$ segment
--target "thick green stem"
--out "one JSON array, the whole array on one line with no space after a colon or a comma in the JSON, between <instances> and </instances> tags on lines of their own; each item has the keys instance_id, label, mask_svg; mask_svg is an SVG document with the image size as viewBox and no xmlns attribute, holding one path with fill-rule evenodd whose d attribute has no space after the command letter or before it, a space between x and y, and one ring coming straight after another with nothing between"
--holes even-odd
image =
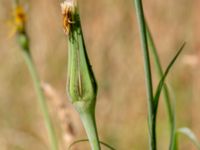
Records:
<instances>
[{"instance_id":1,"label":"thick green stem","mask_svg":"<svg viewBox=\"0 0 200 150\"><path fill-rule=\"evenodd\" d=\"M58 150L58 145L55 132L52 124L48 110L47 104L46 103L45 98L40 82L39 78L36 71L35 66L32 60L32 58L30 54L29 50L22 50L24 58L29 70L33 81L37 96L38 96L38 100L40 107L41 110L43 114L45 123L47 129L48 135L50 139L51 149L54 150Z\"/></svg>"},{"instance_id":2,"label":"thick green stem","mask_svg":"<svg viewBox=\"0 0 200 150\"><path fill-rule=\"evenodd\" d=\"M175 137L175 127L176 129L175 120L175 115L174 110L170 101L170 98L168 89L166 84L164 84L163 89L163 95L167 111L168 115L170 130L170 145L169 149L172 150L173 150L173 144L174 146L173 142ZM163 75L163 72L159 58L156 47L154 42L149 28L147 23L146 22L146 27L148 43L149 46L151 51L152 51L153 58L156 70L159 78L161 79Z\"/></svg>"},{"instance_id":3,"label":"thick green stem","mask_svg":"<svg viewBox=\"0 0 200 150\"><path fill-rule=\"evenodd\" d=\"M101 150L99 139L98 140L98 135L96 125L95 117L94 113L88 112L90 113L84 112L79 114L81 115L80 116L82 121L87 134L89 139L90 144L92 148L92 150Z\"/></svg>"},{"instance_id":4,"label":"thick green stem","mask_svg":"<svg viewBox=\"0 0 200 150\"><path fill-rule=\"evenodd\" d=\"M145 74L146 84L147 93L148 105L148 119L150 134L150 149L152 150L156 150L156 117L154 113L154 109L153 92L152 79L151 72L151 68L149 55L147 39L146 34L146 30L144 16L143 8L141 0L135 0L135 5L138 22L140 31L141 42L143 51L144 61Z\"/></svg>"}]
</instances>

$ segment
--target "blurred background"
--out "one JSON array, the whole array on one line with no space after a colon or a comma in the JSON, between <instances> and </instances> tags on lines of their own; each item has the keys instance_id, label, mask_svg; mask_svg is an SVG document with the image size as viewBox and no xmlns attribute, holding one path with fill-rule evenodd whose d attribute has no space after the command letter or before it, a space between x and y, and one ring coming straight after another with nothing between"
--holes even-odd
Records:
<instances>
[{"instance_id":1,"label":"blurred background","mask_svg":"<svg viewBox=\"0 0 200 150\"><path fill-rule=\"evenodd\" d=\"M143 61L139 38L138 27L134 7L133 0L99 0L95 1L91 0L80 1L80 10L84 35L87 49L96 77L98 84L98 93L96 109L97 126L101 140L111 144L118 150L148 150L147 107L144 76ZM200 20L199 18L200 0L170 0L166 1L160 0L144 1L145 14L152 32L161 61L163 68L165 68L183 41L187 43L185 49L174 66L166 81L171 85L173 96L176 100L176 105L177 127L181 127L186 126L192 129L200 140L200 117L199 113L200 103L200 70L199 66L200 62ZM0 0L0 150L45 150L49 149L48 139L42 116L37 101L35 92L31 78L22 56L22 54L14 36L9 36L13 28L8 22L12 17L12 0ZM41 79L47 97L47 101L49 108L60 143L60 148L64 150L68 144L77 139L82 139L86 137L85 133L78 116L76 112L68 101L66 90L67 56L67 40L62 28L62 17L60 7L60 1L56 0L22 0L22 2L27 9L27 27L31 42L31 51ZM161 99L159 107L158 126L157 124L158 146L158 150L167 150L169 141L169 128L164 101ZM180 136L179 145L181 150L191 150L195 149L192 143L184 136ZM88 143L77 144L73 149L82 150L89 150ZM152 62L152 69L155 87L158 82L154 67Z\"/></svg>"}]
</instances>

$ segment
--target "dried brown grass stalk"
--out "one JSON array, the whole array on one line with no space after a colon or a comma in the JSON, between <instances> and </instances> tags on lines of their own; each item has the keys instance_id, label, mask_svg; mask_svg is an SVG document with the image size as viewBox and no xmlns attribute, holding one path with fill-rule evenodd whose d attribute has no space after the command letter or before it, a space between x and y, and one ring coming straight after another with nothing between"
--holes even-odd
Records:
<instances>
[{"instance_id":1,"label":"dried brown grass stalk","mask_svg":"<svg viewBox=\"0 0 200 150\"><path fill-rule=\"evenodd\" d=\"M73 113L72 110L67 103L67 101L63 99L60 95L50 84L46 83L42 83L42 87L44 90L45 94L48 98L50 101L52 106L58 117L59 123L61 127L62 131L62 135L64 143L64 147L66 148L67 147L75 140L76 133L76 128L74 124L74 119L75 121L76 117Z\"/></svg>"}]
</instances>

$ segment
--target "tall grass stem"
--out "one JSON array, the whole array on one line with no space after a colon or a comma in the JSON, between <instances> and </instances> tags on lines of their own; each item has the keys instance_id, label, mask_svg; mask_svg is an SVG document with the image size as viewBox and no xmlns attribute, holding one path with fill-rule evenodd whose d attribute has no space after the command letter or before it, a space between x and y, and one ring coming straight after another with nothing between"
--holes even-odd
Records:
<instances>
[{"instance_id":1,"label":"tall grass stem","mask_svg":"<svg viewBox=\"0 0 200 150\"><path fill-rule=\"evenodd\" d=\"M144 62L145 76L147 93L148 107L148 119L150 135L150 148L151 150L155 150L157 149L156 144L156 116L154 115L154 111L153 90L152 81L151 68L149 54L147 39L146 34L146 29L144 15L143 9L142 2L141 0L133 0L135 1L135 5L137 17L138 22L139 26L140 35L142 48L143 50Z\"/></svg>"},{"instance_id":2,"label":"tall grass stem","mask_svg":"<svg viewBox=\"0 0 200 150\"><path fill-rule=\"evenodd\" d=\"M26 31L26 21L27 15L25 10L21 3L20 4L19 0L13 0L13 12L14 17L13 18L13 22L15 26L16 30L16 35L17 41L20 47L26 63L33 81L33 82L38 99L38 102L40 106L40 108L43 114L44 119L48 134L49 138L50 138L51 150L58 150L58 144L56 136L50 117L48 110L48 107L46 103L45 98L41 85L40 80L38 75L30 52L30 48L29 39L28 35Z\"/></svg>"},{"instance_id":3,"label":"tall grass stem","mask_svg":"<svg viewBox=\"0 0 200 150\"><path fill-rule=\"evenodd\" d=\"M45 98L40 82L35 66L32 60L32 58L30 52L27 50L23 50L23 54L24 58L29 70L33 81L37 96L38 96L38 100L40 107L41 110L43 114L44 119L48 134L49 138L50 138L51 150L58 150L58 144L55 132L53 127L52 122L49 115L47 103L46 104Z\"/></svg>"}]
</instances>

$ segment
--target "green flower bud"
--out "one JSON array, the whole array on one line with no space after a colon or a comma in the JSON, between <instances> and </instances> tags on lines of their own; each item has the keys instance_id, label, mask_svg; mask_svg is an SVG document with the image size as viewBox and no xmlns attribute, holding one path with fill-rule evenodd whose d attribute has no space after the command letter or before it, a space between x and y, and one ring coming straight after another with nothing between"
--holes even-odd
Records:
<instances>
[{"instance_id":1,"label":"green flower bud","mask_svg":"<svg viewBox=\"0 0 200 150\"><path fill-rule=\"evenodd\" d=\"M29 49L29 40L26 34L24 33L18 33L17 38L19 44L23 50L28 51Z\"/></svg>"},{"instance_id":2,"label":"green flower bud","mask_svg":"<svg viewBox=\"0 0 200 150\"><path fill-rule=\"evenodd\" d=\"M94 111L97 92L97 86L93 72L88 58L86 49L83 37L82 29L81 28L80 19L76 3L74 1L70 1L68 0L61 4L63 17L63 24L65 33L68 34L68 93L71 101L74 105L76 109L80 112Z\"/></svg>"}]
</instances>

